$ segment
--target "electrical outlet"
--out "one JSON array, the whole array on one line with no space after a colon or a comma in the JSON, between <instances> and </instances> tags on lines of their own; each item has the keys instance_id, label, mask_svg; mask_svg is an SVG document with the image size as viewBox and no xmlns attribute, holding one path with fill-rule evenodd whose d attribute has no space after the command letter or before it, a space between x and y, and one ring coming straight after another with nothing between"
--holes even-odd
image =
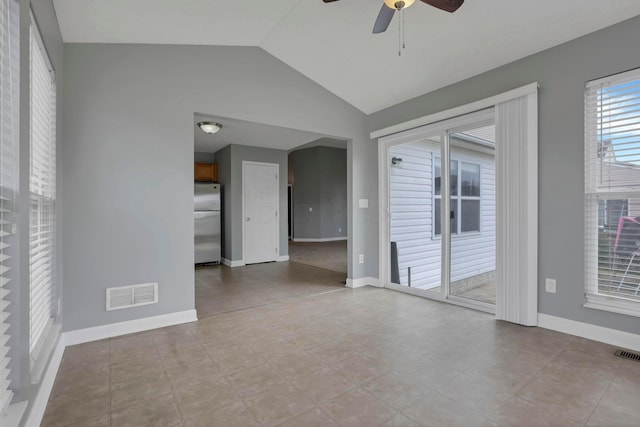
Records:
<instances>
[{"instance_id":1,"label":"electrical outlet","mask_svg":"<svg viewBox=\"0 0 640 427\"><path fill-rule=\"evenodd\" d=\"M359 263L362 264L364 263L364 256L365 255L361 254L359 256Z\"/></svg>"},{"instance_id":2,"label":"electrical outlet","mask_svg":"<svg viewBox=\"0 0 640 427\"><path fill-rule=\"evenodd\" d=\"M338 231L339 233L342 232L342 228L339 228Z\"/></svg>"},{"instance_id":3,"label":"electrical outlet","mask_svg":"<svg viewBox=\"0 0 640 427\"><path fill-rule=\"evenodd\" d=\"M556 293L556 280L547 278L545 282L545 291L549 293Z\"/></svg>"},{"instance_id":4,"label":"electrical outlet","mask_svg":"<svg viewBox=\"0 0 640 427\"><path fill-rule=\"evenodd\" d=\"M309 212L312 212L313 211L312 207L309 207Z\"/></svg>"}]
</instances>

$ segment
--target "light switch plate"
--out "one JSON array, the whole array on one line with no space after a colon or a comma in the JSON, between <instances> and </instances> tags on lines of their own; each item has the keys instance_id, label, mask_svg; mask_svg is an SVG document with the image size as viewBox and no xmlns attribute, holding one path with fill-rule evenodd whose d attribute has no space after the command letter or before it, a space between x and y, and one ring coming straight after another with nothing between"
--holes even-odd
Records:
<instances>
[{"instance_id":1,"label":"light switch plate","mask_svg":"<svg viewBox=\"0 0 640 427\"><path fill-rule=\"evenodd\" d=\"M362 208L368 208L368 199L359 199L359 207Z\"/></svg>"}]
</instances>

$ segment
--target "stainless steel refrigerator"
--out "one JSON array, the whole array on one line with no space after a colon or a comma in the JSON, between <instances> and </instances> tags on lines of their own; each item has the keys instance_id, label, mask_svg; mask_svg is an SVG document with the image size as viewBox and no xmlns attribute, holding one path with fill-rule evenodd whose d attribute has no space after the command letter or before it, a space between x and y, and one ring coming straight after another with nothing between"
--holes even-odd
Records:
<instances>
[{"instance_id":1,"label":"stainless steel refrigerator","mask_svg":"<svg viewBox=\"0 0 640 427\"><path fill-rule=\"evenodd\" d=\"M220 263L221 259L221 198L220 185L218 184L196 182L194 192L194 220L195 242L195 264L216 263Z\"/></svg>"}]
</instances>

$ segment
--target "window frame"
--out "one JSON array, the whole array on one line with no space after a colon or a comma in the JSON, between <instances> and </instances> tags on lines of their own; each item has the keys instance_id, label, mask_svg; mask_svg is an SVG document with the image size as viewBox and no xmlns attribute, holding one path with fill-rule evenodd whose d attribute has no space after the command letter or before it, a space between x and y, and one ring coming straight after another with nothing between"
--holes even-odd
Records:
<instances>
[{"instance_id":1,"label":"window frame","mask_svg":"<svg viewBox=\"0 0 640 427\"><path fill-rule=\"evenodd\" d=\"M584 198L585 238L585 281L584 286L585 298L584 307L637 317L640 317L640 300L635 300L616 295L600 293L599 266L600 259L599 254L598 234L601 227L599 222L600 202L604 201L605 207L610 200L627 200L640 198L640 182L621 188L616 187L605 189L598 185L599 168L589 167L594 160L603 159L602 148L605 142L598 132L598 114L599 104L597 92L602 89L633 82L640 84L640 68L586 82L585 88L584 111L585 117L584 124L585 128L584 145L585 155L584 160L585 200ZM640 125L640 118L635 117L633 123ZM590 101L594 96L597 101ZM640 93L636 99L640 100Z\"/></svg>"},{"instance_id":2,"label":"window frame","mask_svg":"<svg viewBox=\"0 0 640 427\"><path fill-rule=\"evenodd\" d=\"M450 162L456 162L457 182L456 195L450 196L452 202L455 200L457 210L456 223L456 233L451 232L451 236L462 237L478 235L482 233L482 163L459 158L451 158ZM463 162L478 167L478 173L480 196L462 196L461 166ZM478 230L462 231L462 201L466 200L478 201L479 205L478 214ZM433 185L432 198L432 203L434 216L432 231L432 240L441 239L442 233L436 233L436 228L435 213L440 211L436 207L436 200L442 200L442 191L436 195L436 158L441 163L441 157L432 152L432 181Z\"/></svg>"}]
</instances>

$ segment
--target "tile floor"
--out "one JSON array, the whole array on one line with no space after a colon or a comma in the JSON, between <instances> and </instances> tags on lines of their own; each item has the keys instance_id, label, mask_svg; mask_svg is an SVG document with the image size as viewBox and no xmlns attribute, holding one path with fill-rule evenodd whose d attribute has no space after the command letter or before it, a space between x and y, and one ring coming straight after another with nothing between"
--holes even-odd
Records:
<instances>
[{"instance_id":1,"label":"tile floor","mask_svg":"<svg viewBox=\"0 0 640 427\"><path fill-rule=\"evenodd\" d=\"M347 240L341 241L315 242L289 242L289 254L290 260L296 262L343 273L343 275L347 275Z\"/></svg>"},{"instance_id":2,"label":"tile floor","mask_svg":"<svg viewBox=\"0 0 640 427\"><path fill-rule=\"evenodd\" d=\"M388 290L367 288L353 290L331 286L331 292L292 298L250 308L213 315L192 323L67 348L42 425L50 426L476 426L638 426L640 419L640 363L615 358L609 346L543 329L523 327L496 321L489 315ZM266 280L258 293L276 287L275 280ZM282 276L281 281L293 286L295 281Z\"/></svg>"}]
</instances>

